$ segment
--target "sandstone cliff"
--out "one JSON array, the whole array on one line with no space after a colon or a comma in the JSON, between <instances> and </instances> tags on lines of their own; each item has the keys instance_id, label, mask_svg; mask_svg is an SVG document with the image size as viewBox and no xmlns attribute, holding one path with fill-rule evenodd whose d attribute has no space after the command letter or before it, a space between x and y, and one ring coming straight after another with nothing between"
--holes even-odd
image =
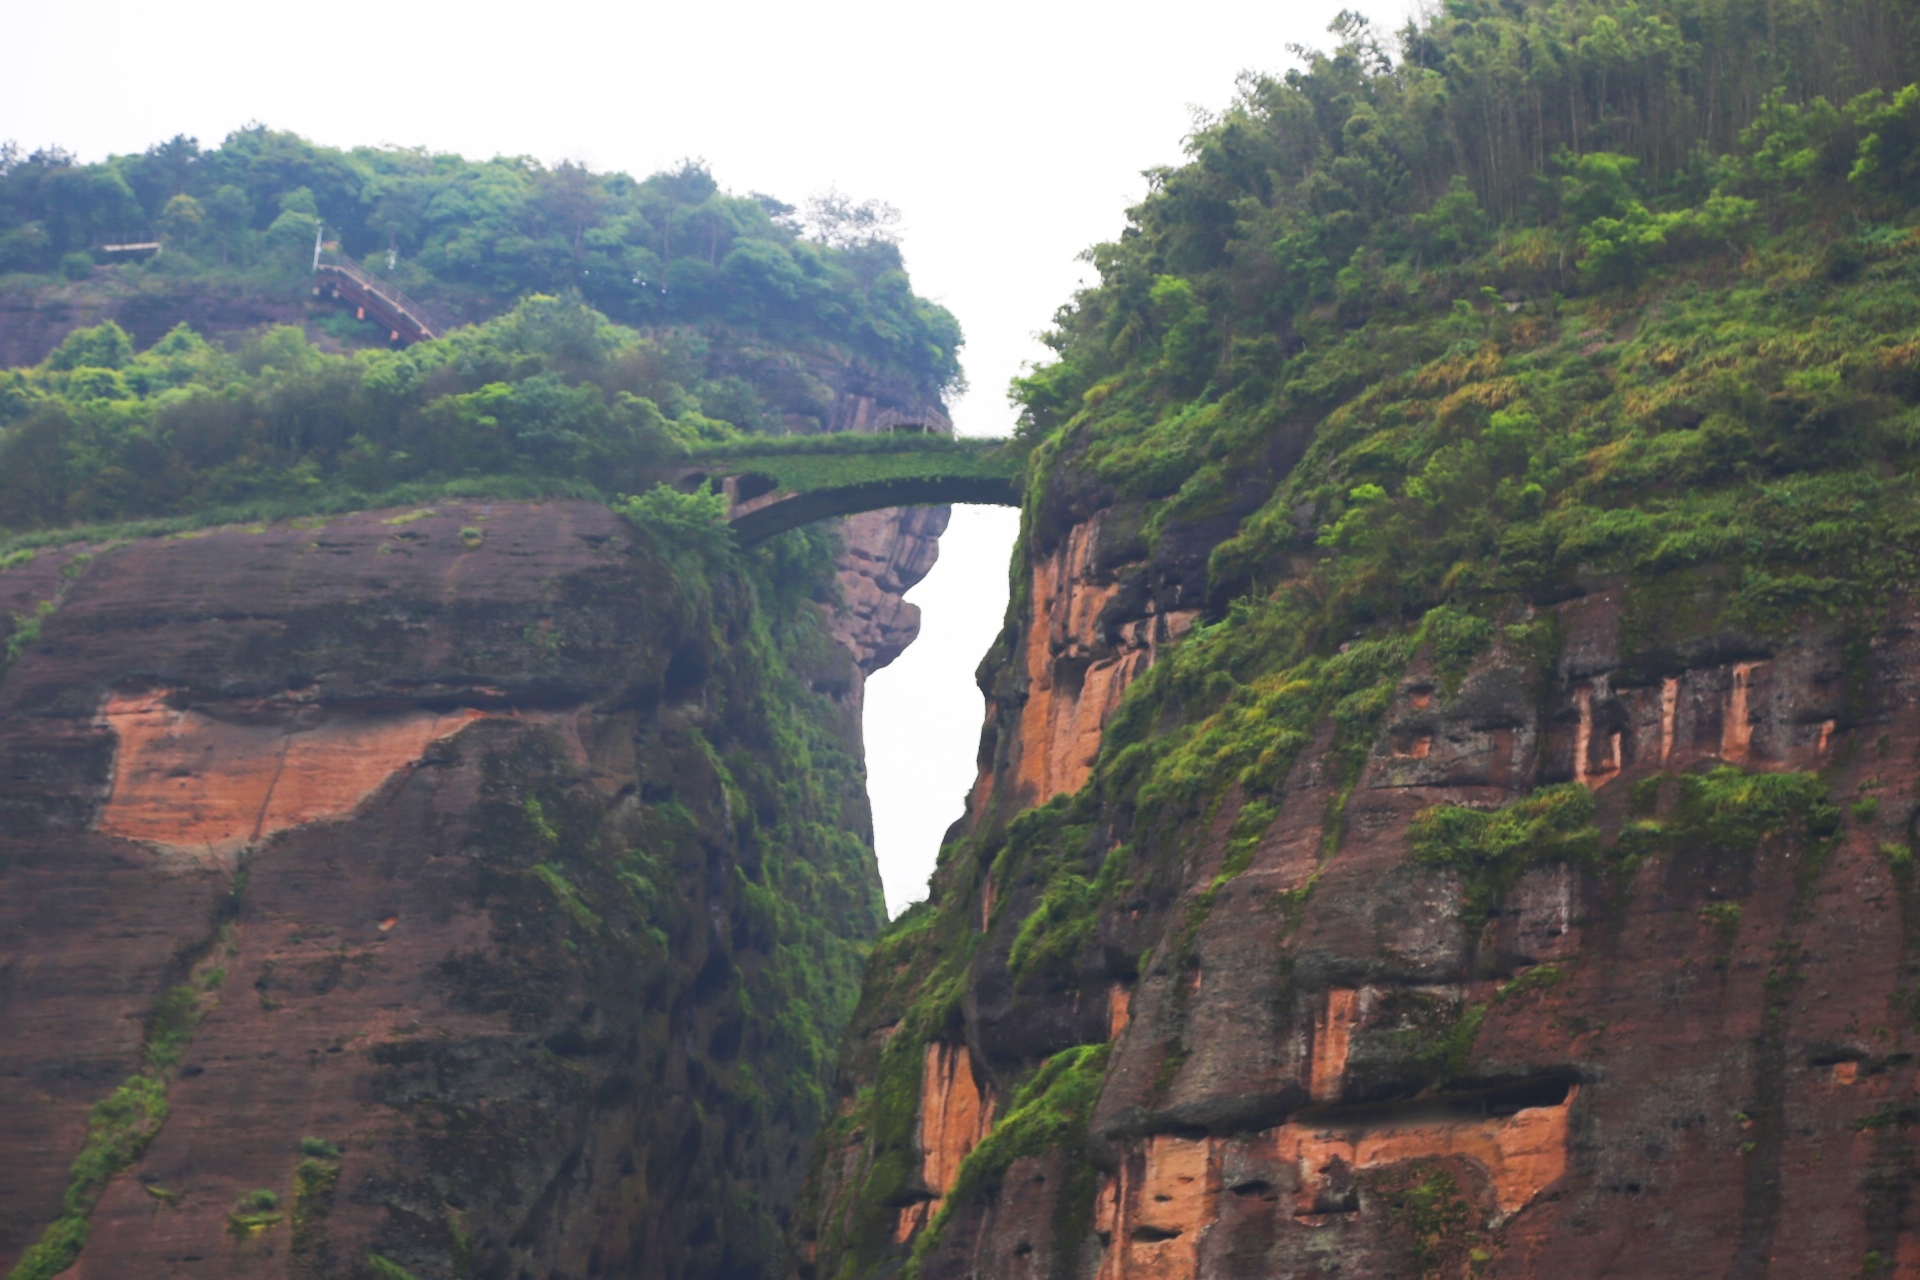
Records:
<instances>
[{"instance_id":1,"label":"sandstone cliff","mask_svg":"<svg viewBox=\"0 0 1920 1280\"><path fill-rule=\"evenodd\" d=\"M912 639L916 615L897 598L932 562L941 513L872 516L854 533L840 573L850 609L812 604L803 562L777 586L672 557L597 503L453 503L426 509L296 521L120 545L48 550L0 571L0 608L17 620L0 699L0 1265L48 1275L78 1249L72 1276L753 1276L773 1267L866 940L882 919L859 757L859 683Z\"/></svg>"},{"instance_id":2,"label":"sandstone cliff","mask_svg":"<svg viewBox=\"0 0 1920 1280\"><path fill-rule=\"evenodd\" d=\"M1702 12L1679 4L1461 3L1427 9L1392 36L1349 12L1284 75L1249 75L1147 187L1042 338L1052 355L1013 383L1029 465L1009 616L979 671L987 703L977 778L921 903L876 942L792 1240L800 1280L1226 1280L1230 1277L1527 1280L1920 1276L1916 854L1920 854L1920 18L1881 0Z\"/></svg>"},{"instance_id":3,"label":"sandstone cliff","mask_svg":"<svg viewBox=\"0 0 1920 1280\"><path fill-rule=\"evenodd\" d=\"M1090 489L1070 465L1053 474L1026 543L1030 589L984 672L991 700L980 783L937 877L935 903L896 926L875 956L842 1069L841 1120L823 1143L797 1242L803 1276L881 1275L910 1257L921 1276L1297 1276L1720 1277L1903 1274L1920 1265L1907 1111L1914 1090L1912 796L1920 739L1915 608L1904 595L1873 619L1763 635L1726 623L1712 575L1676 586L1589 579L1559 603L1513 604L1500 637L1451 667L1431 630L1401 650L1356 738L1332 714L1319 717L1266 812L1238 793L1198 821L1141 823L1135 798L1086 782L1121 694L1194 619L1221 524L1171 526L1152 551L1129 535L1141 512ZM1435 815L1528 815L1498 838L1543 857L1429 857Z\"/></svg>"}]
</instances>

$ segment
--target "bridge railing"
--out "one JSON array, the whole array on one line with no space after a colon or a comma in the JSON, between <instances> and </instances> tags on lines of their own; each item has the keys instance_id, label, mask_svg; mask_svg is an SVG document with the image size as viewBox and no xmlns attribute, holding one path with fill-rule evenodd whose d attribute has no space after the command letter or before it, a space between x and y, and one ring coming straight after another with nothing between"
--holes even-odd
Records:
<instances>
[{"instance_id":1,"label":"bridge railing","mask_svg":"<svg viewBox=\"0 0 1920 1280\"><path fill-rule=\"evenodd\" d=\"M968 454L1000 453L1009 447L1009 440L984 437L960 437L930 432L901 430L878 432L846 432L800 435L746 435L729 440L695 446L688 451L689 457L718 458L741 455L786 454L790 455L899 453Z\"/></svg>"},{"instance_id":2,"label":"bridge railing","mask_svg":"<svg viewBox=\"0 0 1920 1280\"><path fill-rule=\"evenodd\" d=\"M821 519L895 507L968 503L1020 507L1022 494L1017 481L1009 477L944 475L889 478L801 492L761 505L748 504L728 516L733 535L737 543L748 547L778 534Z\"/></svg>"},{"instance_id":3,"label":"bridge railing","mask_svg":"<svg viewBox=\"0 0 1920 1280\"><path fill-rule=\"evenodd\" d=\"M424 307L411 299L395 286L371 275L357 265L336 255L323 253L317 258L314 269L316 278L331 277L349 282L359 293L380 305L414 332L405 335L415 340L438 338L448 328Z\"/></svg>"}]
</instances>

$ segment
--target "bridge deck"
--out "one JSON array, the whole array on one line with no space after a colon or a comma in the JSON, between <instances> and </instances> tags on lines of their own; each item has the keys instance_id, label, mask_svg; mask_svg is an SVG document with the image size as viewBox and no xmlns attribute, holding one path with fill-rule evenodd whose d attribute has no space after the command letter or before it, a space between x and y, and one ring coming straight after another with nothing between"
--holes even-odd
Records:
<instances>
[{"instance_id":1,"label":"bridge deck","mask_svg":"<svg viewBox=\"0 0 1920 1280\"><path fill-rule=\"evenodd\" d=\"M1015 481L1000 477L950 476L899 478L803 492L746 511L729 520L736 542L747 547L797 527L822 519L893 507L957 503L1020 506L1020 496Z\"/></svg>"},{"instance_id":2,"label":"bridge deck","mask_svg":"<svg viewBox=\"0 0 1920 1280\"><path fill-rule=\"evenodd\" d=\"M844 437L798 440L788 437L742 442L730 448L702 453L677 467L676 482L683 490L723 479L736 507L728 518L737 541L748 546L816 520L899 506L969 503L1020 506L1025 458L999 441L955 441L942 437L908 440L876 436L863 446Z\"/></svg>"}]
</instances>

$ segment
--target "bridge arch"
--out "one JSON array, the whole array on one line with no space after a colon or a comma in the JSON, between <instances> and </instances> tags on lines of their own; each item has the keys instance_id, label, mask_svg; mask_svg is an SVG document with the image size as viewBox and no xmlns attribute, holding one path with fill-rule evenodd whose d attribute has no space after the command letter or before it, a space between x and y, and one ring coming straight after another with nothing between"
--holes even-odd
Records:
<instances>
[{"instance_id":1,"label":"bridge arch","mask_svg":"<svg viewBox=\"0 0 1920 1280\"><path fill-rule=\"evenodd\" d=\"M819 441L787 438L745 440L686 460L671 475L676 487L687 493L712 483L728 500L728 520L737 543L746 547L814 521L887 508L955 503L1021 506L1025 458L998 441L956 441L941 436L909 441L887 436L857 442L841 436Z\"/></svg>"},{"instance_id":2,"label":"bridge arch","mask_svg":"<svg viewBox=\"0 0 1920 1280\"><path fill-rule=\"evenodd\" d=\"M822 519L896 507L964 503L1020 507L1021 498L1015 481L1002 477L964 476L933 476L884 479L793 493L761 490L768 500L743 500L728 518L735 539L741 546L750 546L782 533Z\"/></svg>"}]
</instances>

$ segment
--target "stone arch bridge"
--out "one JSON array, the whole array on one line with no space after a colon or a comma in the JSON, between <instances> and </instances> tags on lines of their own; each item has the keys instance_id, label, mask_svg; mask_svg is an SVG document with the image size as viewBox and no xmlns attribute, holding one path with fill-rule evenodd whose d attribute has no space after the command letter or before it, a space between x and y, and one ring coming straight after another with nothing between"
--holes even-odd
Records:
<instances>
[{"instance_id":1,"label":"stone arch bridge","mask_svg":"<svg viewBox=\"0 0 1920 1280\"><path fill-rule=\"evenodd\" d=\"M699 453L675 466L670 481L684 493L711 484L728 499L728 520L736 540L745 547L821 519L892 507L957 503L1021 506L1025 456L1000 441L970 441L930 435L921 437L881 436L775 437L742 441Z\"/></svg>"}]
</instances>

